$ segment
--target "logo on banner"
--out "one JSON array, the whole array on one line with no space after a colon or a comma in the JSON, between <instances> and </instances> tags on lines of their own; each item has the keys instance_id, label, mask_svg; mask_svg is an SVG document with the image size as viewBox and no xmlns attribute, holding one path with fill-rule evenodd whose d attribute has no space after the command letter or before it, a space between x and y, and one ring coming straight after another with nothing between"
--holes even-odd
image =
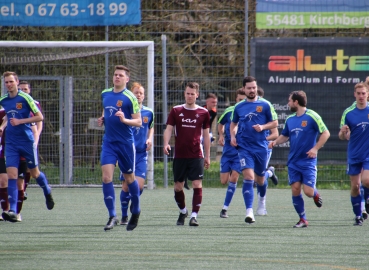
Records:
<instances>
[{"instance_id":1,"label":"logo on banner","mask_svg":"<svg viewBox=\"0 0 369 270\"><path fill-rule=\"evenodd\" d=\"M261 111L262 113L262 108L263 110L262 106L257 106L256 109L256 111L260 113Z\"/></svg>"},{"instance_id":2,"label":"logo on banner","mask_svg":"<svg viewBox=\"0 0 369 270\"><path fill-rule=\"evenodd\" d=\"M116 104L117 107L121 107L123 105L123 101L122 100L118 100Z\"/></svg>"},{"instance_id":3,"label":"logo on banner","mask_svg":"<svg viewBox=\"0 0 369 270\"><path fill-rule=\"evenodd\" d=\"M20 110L21 108L22 110L22 103L16 103L16 109Z\"/></svg>"},{"instance_id":4,"label":"logo on banner","mask_svg":"<svg viewBox=\"0 0 369 270\"><path fill-rule=\"evenodd\" d=\"M301 125L302 127L306 127L307 125L307 121L302 121Z\"/></svg>"}]
</instances>

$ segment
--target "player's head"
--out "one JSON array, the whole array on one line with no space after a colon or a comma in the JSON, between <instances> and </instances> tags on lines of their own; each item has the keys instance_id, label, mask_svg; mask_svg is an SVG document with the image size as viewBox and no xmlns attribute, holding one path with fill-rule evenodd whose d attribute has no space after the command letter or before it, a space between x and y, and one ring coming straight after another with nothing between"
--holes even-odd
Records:
<instances>
[{"instance_id":1,"label":"player's head","mask_svg":"<svg viewBox=\"0 0 369 270\"><path fill-rule=\"evenodd\" d=\"M195 82L188 82L186 85L185 90L185 94L184 92L186 104L188 105L192 105L196 103L196 99L198 98L199 94L199 84Z\"/></svg>"},{"instance_id":2,"label":"player's head","mask_svg":"<svg viewBox=\"0 0 369 270\"><path fill-rule=\"evenodd\" d=\"M206 107L208 110L212 110L216 108L218 100L216 95L212 93L208 93L206 97Z\"/></svg>"},{"instance_id":3,"label":"player's head","mask_svg":"<svg viewBox=\"0 0 369 270\"><path fill-rule=\"evenodd\" d=\"M259 97L263 97L264 96L264 92L263 88L262 88L259 86L257 86L257 94Z\"/></svg>"},{"instance_id":4,"label":"player's head","mask_svg":"<svg viewBox=\"0 0 369 270\"><path fill-rule=\"evenodd\" d=\"M5 82L5 86L7 87L8 91L18 91L18 82L19 84L18 76L15 72L9 71L7 71L3 73L4 80Z\"/></svg>"},{"instance_id":5,"label":"player's head","mask_svg":"<svg viewBox=\"0 0 369 270\"><path fill-rule=\"evenodd\" d=\"M243 88L239 88L236 92L236 103L240 102L242 100L246 99L246 94Z\"/></svg>"},{"instance_id":6,"label":"player's head","mask_svg":"<svg viewBox=\"0 0 369 270\"><path fill-rule=\"evenodd\" d=\"M368 93L369 89L366 83L360 82L362 83L357 83L354 87L354 95L358 104L364 104L367 102L368 98Z\"/></svg>"},{"instance_id":7,"label":"player's head","mask_svg":"<svg viewBox=\"0 0 369 270\"><path fill-rule=\"evenodd\" d=\"M299 107L306 107L307 103L307 97L305 92L301 90L297 90L299 91L294 91L290 93L289 98L288 104L292 112L296 112L297 111Z\"/></svg>"},{"instance_id":8,"label":"player's head","mask_svg":"<svg viewBox=\"0 0 369 270\"><path fill-rule=\"evenodd\" d=\"M255 78L251 76L245 76L243 80L243 87L246 94L246 97L249 99L255 99L255 98L257 95L257 82Z\"/></svg>"},{"instance_id":9,"label":"player's head","mask_svg":"<svg viewBox=\"0 0 369 270\"><path fill-rule=\"evenodd\" d=\"M18 88L22 91L28 94L32 93L31 92L31 88L29 83L27 82L29 81L20 81L19 84Z\"/></svg>"},{"instance_id":10,"label":"player's head","mask_svg":"<svg viewBox=\"0 0 369 270\"><path fill-rule=\"evenodd\" d=\"M137 82L134 82L131 87L131 92L134 94L137 99L139 104L143 104L142 103L145 97L145 90L141 84Z\"/></svg>"},{"instance_id":11,"label":"player's head","mask_svg":"<svg viewBox=\"0 0 369 270\"><path fill-rule=\"evenodd\" d=\"M126 87L127 82L128 84L130 74L130 70L126 67L122 65L116 65L115 68L113 79L114 86L117 87Z\"/></svg>"}]
</instances>

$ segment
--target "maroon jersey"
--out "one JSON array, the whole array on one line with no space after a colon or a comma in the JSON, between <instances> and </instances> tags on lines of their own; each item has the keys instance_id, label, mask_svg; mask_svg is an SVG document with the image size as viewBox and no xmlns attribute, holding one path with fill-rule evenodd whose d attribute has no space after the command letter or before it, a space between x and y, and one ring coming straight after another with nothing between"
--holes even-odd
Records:
<instances>
[{"instance_id":1,"label":"maroon jersey","mask_svg":"<svg viewBox=\"0 0 369 270\"><path fill-rule=\"evenodd\" d=\"M5 142L5 132L4 130L0 138L1 143L0 150L0 157L3 158L4 158ZM3 118L6 114L5 110L4 109L0 109L0 124L2 123L3 119Z\"/></svg>"},{"instance_id":2,"label":"maroon jersey","mask_svg":"<svg viewBox=\"0 0 369 270\"><path fill-rule=\"evenodd\" d=\"M192 109L185 108L184 104L178 105L172 108L168 117L167 124L168 125L174 126L175 138L175 145L174 158L203 158L204 156L202 146L201 144L202 130L210 128L210 118L208 110L205 108L198 106Z\"/></svg>"}]
</instances>

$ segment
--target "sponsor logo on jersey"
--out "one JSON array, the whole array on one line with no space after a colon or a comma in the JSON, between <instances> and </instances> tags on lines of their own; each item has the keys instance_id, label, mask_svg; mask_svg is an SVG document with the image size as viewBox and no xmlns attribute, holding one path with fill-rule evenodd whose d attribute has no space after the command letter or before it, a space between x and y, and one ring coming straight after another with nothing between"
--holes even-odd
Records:
<instances>
[{"instance_id":1,"label":"sponsor logo on jersey","mask_svg":"<svg viewBox=\"0 0 369 270\"><path fill-rule=\"evenodd\" d=\"M179 116L184 116L182 112Z\"/></svg>"},{"instance_id":2,"label":"sponsor logo on jersey","mask_svg":"<svg viewBox=\"0 0 369 270\"><path fill-rule=\"evenodd\" d=\"M306 127L307 125L307 121L302 121L301 125L302 127Z\"/></svg>"},{"instance_id":3,"label":"sponsor logo on jersey","mask_svg":"<svg viewBox=\"0 0 369 270\"><path fill-rule=\"evenodd\" d=\"M123 105L123 101L122 100L118 100L116 104L117 107L121 107Z\"/></svg>"},{"instance_id":4,"label":"sponsor logo on jersey","mask_svg":"<svg viewBox=\"0 0 369 270\"><path fill-rule=\"evenodd\" d=\"M16 103L16 109L20 110L21 108L22 110L22 103Z\"/></svg>"},{"instance_id":5,"label":"sponsor logo on jersey","mask_svg":"<svg viewBox=\"0 0 369 270\"><path fill-rule=\"evenodd\" d=\"M256 109L256 111L260 113L261 111L262 113L263 107L261 106L257 106Z\"/></svg>"},{"instance_id":6,"label":"sponsor logo on jersey","mask_svg":"<svg viewBox=\"0 0 369 270\"><path fill-rule=\"evenodd\" d=\"M144 123L148 123L149 120L148 117L144 116L146 117L143 117L143 121Z\"/></svg>"},{"instance_id":7,"label":"sponsor logo on jersey","mask_svg":"<svg viewBox=\"0 0 369 270\"><path fill-rule=\"evenodd\" d=\"M195 123L198 121L195 119L184 119L183 117L182 122L191 123Z\"/></svg>"}]
</instances>

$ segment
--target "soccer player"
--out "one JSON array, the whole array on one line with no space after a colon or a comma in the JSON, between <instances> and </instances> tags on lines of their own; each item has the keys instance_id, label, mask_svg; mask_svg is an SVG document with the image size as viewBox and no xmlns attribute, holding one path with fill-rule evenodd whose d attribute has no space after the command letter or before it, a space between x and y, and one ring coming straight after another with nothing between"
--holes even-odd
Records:
<instances>
[{"instance_id":1,"label":"soccer player","mask_svg":"<svg viewBox=\"0 0 369 270\"><path fill-rule=\"evenodd\" d=\"M258 200L258 206L256 214L260 216L264 216L267 215L266 204L266 193L268 185L268 178L270 177L275 186L276 185L278 184L278 178L275 174L275 169L272 165L270 167L266 169L265 177L263 185L256 184ZM278 128L274 128L270 130L269 134L266 138L267 141L275 140L278 136ZM257 93L260 98L264 98L264 91L259 85L257 88ZM268 165L271 157L272 151L272 149L268 149L267 160L267 165Z\"/></svg>"},{"instance_id":2,"label":"soccer player","mask_svg":"<svg viewBox=\"0 0 369 270\"><path fill-rule=\"evenodd\" d=\"M244 180L242 190L246 211L246 215L245 222L250 224L255 222L253 211L253 205L254 193L253 189L254 179L260 186L264 186L264 177L267 164L267 154L268 150L267 137L269 134L268 130L275 128L278 124L277 115L272 105L267 101L258 97L257 92L257 83L255 78L251 76L246 76L243 80L243 88L246 94L246 99L236 104L231 117L230 131L231 139L231 145L237 148L242 172Z\"/></svg>"},{"instance_id":3,"label":"soccer player","mask_svg":"<svg viewBox=\"0 0 369 270\"><path fill-rule=\"evenodd\" d=\"M211 142L213 142L215 139L212 134L212 125L217 115L217 106L218 100L216 95L212 93L208 93L206 97L206 103L204 107L205 108L208 110L210 117L210 130L209 130Z\"/></svg>"},{"instance_id":4,"label":"soccer player","mask_svg":"<svg viewBox=\"0 0 369 270\"><path fill-rule=\"evenodd\" d=\"M354 95L356 99L356 102L346 109L343 113L340 124L340 130L338 135L341 140L349 140L347 154L347 173L350 177L351 187L351 201L355 218L354 226L362 226L363 221L361 205L360 184L361 183L363 187L366 212L369 212L369 143L368 139L369 131L367 127L369 123L368 117L369 113L368 98L368 88L365 83L357 83L354 88Z\"/></svg>"},{"instance_id":5,"label":"soccer player","mask_svg":"<svg viewBox=\"0 0 369 270\"><path fill-rule=\"evenodd\" d=\"M29 82L27 81L20 81L19 84L18 88L22 91L30 95L31 95L31 87ZM24 183L24 200L27 200L27 195L26 190L30 181L31 177L29 170L27 170L27 172L23 175ZM34 136L36 145L38 145L39 140L43 127L43 121L40 121L36 123L36 128L37 134L33 134L36 136ZM40 111L42 111L40 103L36 100L34 100L35 103ZM19 180L21 179L20 177Z\"/></svg>"},{"instance_id":6,"label":"soccer player","mask_svg":"<svg viewBox=\"0 0 369 270\"><path fill-rule=\"evenodd\" d=\"M185 195L183 191L185 178L192 182L193 193L192 206L192 211L191 218L189 222L189 226L198 226L197 216L202 202L202 183L204 168L208 169L210 164L210 137L209 133L210 123L210 117L208 111L204 108L197 105L196 100L199 95L199 84L195 82L188 82L184 90L185 104L174 106L171 110L167 120L167 126L164 132L163 139L163 151L165 155L169 155L170 147L169 143L173 130L175 133L175 149L173 163L174 185L174 198L179 208L180 212L176 225L184 225L185 219L188 215L188 211L185 202ZM204 152L201 143L201 134L203 136Z\"/></svg>"},{"instance_id":7,"label":"soccer player","mask_svg":"<svg viewBox=\"0 0 369 270\"><path fill-rule=\"evenodd\" d=\"M142 125L141 116L138 102L135 96L126 87L129 80L130 72L128 68L122 65L117 65L114 72L113 81L114 87L103 90L101 94L103 109L102 115L98 120L98 126L105 125L105 132L103 138L102 148L100 160L102 171L102 187L105 204L108 210L109 216L108 222L104 228L105 231L113 229L114 225L118 224L115 207L115 193L113 183L113 177L115 166L117 162L119 167L128 186L129 193L131 194L132 214L126 229L130 231L136 228L141 211L140 206L140 200L139 196L140 192L139 186L134 174L135 152L133 133L132 126L139 127Z\"/></svg>"},{"instance_id":8,"label":"soccer player","mask_svg":"<svg viewBox=\"0 0 369 270\"><path fill-rule=\"evenodd\" d=\"M306 218L304 202L302 195L302 184L305 195L313 199L317 207L321 207L323 202L321 196L316 188L317 174L317 158L318 150L322 148L330 136L329 132L321 117L314 111L306 108L307 102L307 97L305 91L293 91L289 96L288 105L293 113L286 119L284 128L281 135L274 141L269 143L269 149L290 140L290 150L287 163L289 184L292 190L292 201L295 209L300 219L294 228L303 228L308 226L308 222ZM317 138L320 133L318 141Z\"/></svg>"},{"instance_id":9,"label":"soccer player","mask_svg":"<svg viewBox=\"0 0 369 270\"><path fill-rule=\"evenodd\" d=\"M8 179L8 191L10 210L4 211L2 215L4 219L13 222L17 221L17 213L18 190L17 186L18 170L20 156L25 158L32 177L36 179L37 182L43 190L46 201L46 205L49 210L53 209L54 205L54 201L52 196L50 187L47 179L43 172L39 171L36 146L34 143L34 136L31 129L30 124L43 120L43 116L35 104L33 99L29 95L24 93L18 89L18 75L14 72L7 71L3 75L5 83L8 93L0 98L0 104L6 111L7 124L6 133L7 131L6 142L6 150L5 154ZM29 116L32 111L33 116ZM0 132L4 132L1 128Z\"/></svg>"},{"instance_id":10,"label":"soccer player","mask_svg":"<svg viewBox=\"0 0 369 270\"><path fill-rule=\"evenodd\" d=\"M135 175L139 185L140 191L140 197L143 191L146 177L147 168L148 152L151 148L153 143L154 125L154 114L153 110L143 105L143 101L145 97L145 90L141 84L137 82L134 82L131 87L132 92L138 100L142 121L142 127L133 127L135 147L136 151L135 164ZM121 173L122 187L120 196L122 215L120 225L128 225L128 205L130 200L130 196L128 186L124 180L123 176Z\"/></svg>"},{"instance_id":11,"label":"soccer player","mask_svg":"<svg viewBox=\"0 0 369 270\"><path fill-rule=\"evenodd\" d=\"M229 106L220 117L218 121L218 131L219 137L218 144L223 146L222 156L220 162L220 180L222 185L228 184L228 185L224 202L223 207L220 213L220 218L227 218L229 217L227 213L229 206L236 191L238 179L241 172L240 161L239 163L238 153L237 149L230 144L230 129L231 115L235 106ZM243 88L239 88L236 93L236 103L237 103L246 98Z\"/></svg>"}]
</instances>

